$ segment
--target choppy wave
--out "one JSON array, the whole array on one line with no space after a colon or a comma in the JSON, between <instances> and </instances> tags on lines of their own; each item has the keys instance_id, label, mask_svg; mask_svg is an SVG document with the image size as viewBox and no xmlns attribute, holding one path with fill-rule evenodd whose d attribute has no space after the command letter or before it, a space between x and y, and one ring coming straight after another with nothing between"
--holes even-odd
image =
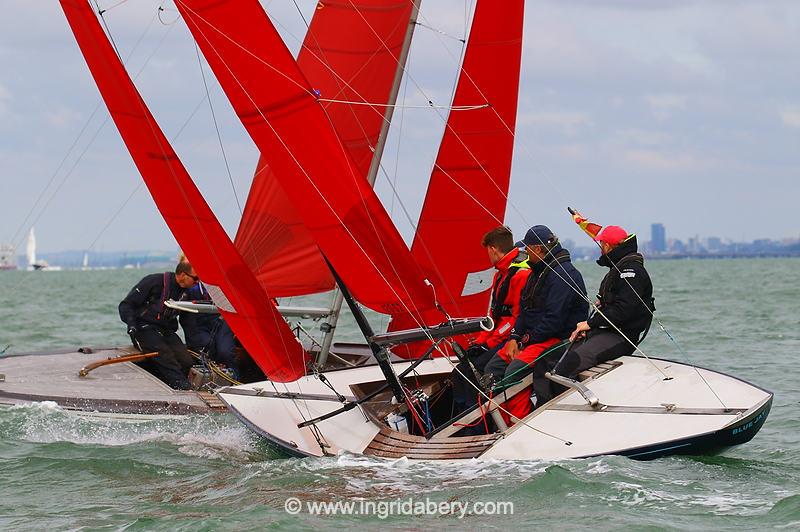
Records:
<instances>
[{"instance_id":1,"label":"choppy wave","mask_svg":"<svg viewBox=\"0 0 800 532\"><path fill-rule=\"evenodd\" d=\"M380 459L349 454L315 459L278 459L230 415L196 416L132 423L76 417L51 403L0 410L0 527L6 529L186 529L232 530L269 528L308 529L377 528L396 529L449 528L468 529L643 529L671 530L800 529L800 391L794 376L800 337L796 309L799 285L784 282L796 277L798 261L719 261L712 263L659 261L650 264L657 286L659 315L693 362L736 375L775 391L775 402L768 421L755 440L717 456L665 458L641 463L617 456L581 460L424 462ZM125 337L114 307L142 272L81 272L90 281L70 287L57 272L26 285L23 295L13 295L0 310L0 341L18 351L98 343L107 345ZM288 515L283 508L288 496L307 501L430 499L441 501L507 500L514 503L514 516L406 517ZM654 329L642 347L654 355L684 360L674 344ZM75 300L101 301L113 292L113 301L74 312ZM764 269L769 269L763 293L753 289L753 282ZM593 264L580 265L598 274ZM596 287L598 276L586 282Z\"/></svg>"}]
</instances>

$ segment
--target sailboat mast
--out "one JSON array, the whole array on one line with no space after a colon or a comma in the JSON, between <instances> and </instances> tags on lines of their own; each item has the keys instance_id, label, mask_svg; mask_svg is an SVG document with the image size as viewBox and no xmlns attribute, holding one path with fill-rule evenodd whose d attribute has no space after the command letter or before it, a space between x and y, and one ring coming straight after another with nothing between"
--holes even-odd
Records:
<instances>
[{"instance_id":1,"label":"sailboat mast","mask_svg":"<svg viewBox=\"0 0 800 532\"><path fill-rule=\"evenodd\" d=\"M417 20L421 0L414 1L408 26L397 61L397 68L388 100L385 117L378 138L367 176L367 180L370 185L374 186L388 135L396 101L398 96ZM331 313L324 326L325 330L317 362L318 368L323 368L329 354L344 298L341 291L337 286L331 308Z\"/></svg>"},{"instance_id":2,"label":"sailboat mast","mask_svg":"<svg viewBox=\"0 0 800 532\"><path fill-rule=\"evenodd\" d=\"M344 283L326 257L324 258L330 269L336 283L339 288L339 292L347 303L362 333L367 341L378 364L394 396L399 404L403 403L405 399L405 394L399 379L393 368L386 348L373 341L375 334L370 325L360 306L352 296Z\"/></svg>"}]
</instances>

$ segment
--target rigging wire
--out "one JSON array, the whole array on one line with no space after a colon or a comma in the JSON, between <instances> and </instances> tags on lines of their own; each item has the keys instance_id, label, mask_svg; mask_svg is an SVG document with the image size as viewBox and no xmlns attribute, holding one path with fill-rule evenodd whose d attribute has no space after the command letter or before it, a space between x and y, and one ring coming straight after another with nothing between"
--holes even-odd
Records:
<instances>
[{"instance_id":1,"label":"rigging wire","mask_svg":"<svg viewBox=\"0 0 800 532\"><path fill-rule=\"evenodd\" d=\"M28 221L36 210L40 202L46 195L47 191L50 187L86 131L97 113L100 109L103 103L101 98L99 98L93 110L76 137L70 146L46 184L38 195L33 206L29 211L22 223L19 225L12 238L12 242L17 242L18 247L22 240L17 241L21 231L26 227ZM153 17L142 32L124 62L129 62L154 23L155 17ZM35 225L46 209L50 202L63 184L63 182L49 199L39 214L31 225ZM100 128L101 130L105 125L109 118L107 115L104 121ZM89 143L90 146L99 132L99 129ZM62 179L66 181L74 168ZM145 66L152 56L152 55L145 62ZM86 151L85 149L79 158L80 159Z\"/></svg>"},{"instance_id":2,"label":"rigging wire","mask_svg":"<svg viewBox=\"0 0 800 532\"><path fill-rule=\"evenodd\" d=\"M241 217L243 214L243 210L235 186L227 157L221 137L220 131L206 79L199 49L195 41L194 46L205 91L211 114L213 120L220 149L224 162L231 187Z\"/></svg>"},{"instance_id":3,"label":"rigging wire","mask_svg":"<svg viewBox=\"0 0 800 532\"><path fill-rule=\"evenodd\" d=\"M162 25L169 26L174 25L180 18L180 14L178 13L175 18L172 22L165 22L162 17L162 12L176 11L172 9L167 9L162 6L158 6L158 10L157 12L159 21Z\"/></svg>"},{"instance_id":4,"label":"rigging wire","mask_svg":"<svg viewBox=\"0 0 800 532\"><path fill-rule=\"evenodd\" d=\"M423 325L416 317L403 299L399 295L395 289L385 276L383 272L375 263L366 251L354 237L349 228L339 216L319 190L304 168L300 165L292 151L278 134L248 91L242 84L238 77L233 73L228 65L213 45L209 41L208 43L212 50L219 58L222 64L228 71L253 106L259 114L266 125L268 126L309 182L340 224L345 230L361 252L375 268L377 273L381 277L400 303L412 317L421 328ZM197 17L203 21L226 38L230 40L232 39L199 16ZM237 43L234 44L250 55L254 55L249 50ZM410 303L418 313L419 310L413 300L409 299ZM208 39L198 25L198 30L208 42ZM196 15L192 10L184 5L187 11ZM400 280L402 290L408 291ZM430 333L426 333L430 340L433 341ZM340 141L340 149L345 150ZM351 168L351 175L355 177L353 173Z\"/></svg>"},{"instance_id":5,"label":"rigging wire","mask_svg":"<svg viewBox=\"0 0 800 532\"><path fill-rule=\"evenodd\" d=\"M140 179L132 191L103 227L86 250L86 251L90 251L105 232L118 217L131 200L142 187L144 182ZM171 142L175 142L197 113L204 102L206 97L204 96L196 106L174 136L172 137Z\"/></svg>"},{"instance_id":6,"label":"rigging wire","mask_svg":"<svg viewBox=\"0 0 800 532\"><path fill-rule=\"evenodd\" d=\"M325 447L321 441L320 440L321 437L324 441L324 436L320 433L315 425L311 429L313 434L317 441L323 451L324 454L327 454L327 451L325 451ZM297 403L294 399L293 402L298 410L298 412L305 421L305 417L297 404ZM183 4L182 4L187 11L192 12L196 17L197 15L192 10ZM271 313L272 319L275 320L276 325L277 327L277 318L275 317L275 313ZM307 410L309 414L310 415L311 415L310 410L308 404L304 401ZM268 291L266 285L264 288L267 293L268 297L269 296ZM227 38L228 37L223 34L225 33L220 32L220 35L221 34ZM283 75L283 73L279 73L282 75L288 79L289 79L287 76ZM257 174L261 171L267 167L263 167ZM285 343L283 347L286 351L286 347ZM284 388L288 388L284 382ZM273 382L272 384L275 389L275 385ZM289 363L293 365L293 362L289 361L291 362ZM226 68L229 68L226 63ZM237 81L238 83L238 79L234 77ZM283 342L283 340L281 337L281 342ZM277 73L278 71L273 68ZM201 19L203 18L201 17L197 17ZM204 22L208 23L204 19ZM238 43L234 43L238 45L239 47ZM215 52L216 54L216 49ZM281 141L282 143L282 138Z\"/></svg>"},{"instance_id":7,"label":"rigging wire","mask_svg":"<svg viewBox=\"0 0 800 532\"><path fill-rule=\"evenodd\" d=\"M104 10L100 8L98 0L95 0L95 4L97 8L97 12L104 27L108 36L112 46L115 52L122 62L122 57L116 44L110 32L105 19L104 14L107 10ZM108 9L112 9L123 3L128 0L121 0L119 3Z\"/></svg>"},{"instance_id":8,"label":"rigging wire","mask_svg":"<svg viewBox=\"0 0 800 532\"><path fill-rule=\"evenodd\" d=\"M98 14L102 16L105 13L127 2L129 0L120 0L114 4L104 9L101 9L97 0L95 0L95 4L96 4L98 10Z\"/></svg>"},{"instance_id":9,"label":"rigging wire","mask_svg":"<svg viewBox=\"0 0 800 532\"><path fill-rule=\"evenodd\" d=\"M266 117L265 120L266 122ZM352 233L351 236L352 238ZM237 81L238 81L238 80L237 79ZM270 127L271 127L271 126L270 125ZM281 139L281 141L282 141L282 140ZM288 149L288 148L287 147L287 149ZM323 197L323 199L324 199L324 198ZM346 227L346 226L345 225L345 227ZM359 246L360 248L360 245ZM363 251L363 250L362 249L362 251ZM412 302L413 304L413 301ZM452 364L452 361L451 362Z\"/></svg>"},{"instance_id":10,"label":"rigging wire","mask_svg":"<svg viewBox=\"0 0 800 532\"><path fill-rule=\"evenodd\" d=\"M322 195L314 182L302 167L298 164L299 162L291 150L284 142L282 138L274 130L272 125L263 113L260 108L256 105L255 101L249 92L227 64L213 45L208 41L209 45L225 67L244 93L250 101L254 108L257 110L265 124L272 130L276 137L287 151L290 156L298 166L309 182L315 189L325 203L354 242L369 261L374 264L371 258L366 252L361 245L354 237L347 226L328 202L326 198ZM247 49L204 19L189 8L184 6L187 10L187 12L191 12L206 24L219 33L226 39L232 42L236 46L263 63L260 59ZM384 281L395 295L406 310L419 325L422 326L420 322L410 311L405 301L403 301L395 291L394 287L388 281L379 268L376 268L377 273L384 279ZM410 304L419 312L419 310L413 300L414 299L409 299ZM401 287L408 294L407 290L400 279ZM204 32L198 27L199 32L204 35ZM270 65L266 65L274 70L276 69ZM284 74L280 74L284 77L288 77ZM297 84L297 83L292 80L292 83ZM419 87L415 81L413 82ZM341 150L344 150L343 145ZM662 373L664 372L658 368Z\"/></svg>"},{"instance_id":11,"label":"rigging wire","mask_svg":"<svg viewBox=\"0 0 800 532\"><path fill-rule=\"evenodd\" d=\"M444 31L434 27L418 21L414 23L420 27L422 27L437 33L443 36L460 42L464 45L466 42L466 37L459 37L451 35Z\"/></svg>"},{"instance_id":12,"label":"rigging wire","mask_svg":"<svg viewBox=\"0 0 800 532\"><path fill-rule=\"evenodd\" d=\"M34 220L31 225L35 225L44 213L46 212L48 207L82 160L110 119L110 114L108 114L74 162L72 166L62 179L58 186L49 198L38 215ZM103 228L100 233L86 250L91 250L99 239L100 237L116 218L142 185L142 181L139 181L136 187L124 201L121 206ZM137 80L149 63L159 50L164 43L172 28L169 28L164 34L133 77L133 80ZM142 41L145 35L149 30L155 18L155 16L150 22L145 30L142 34L128 57L129 60ZM202 101L201 101L184 124L180 128L175 138L181 134L188 123L197 111ZM102 104L102 97L95 108L95 113Z\"/></svg>"},{"instance_id":13,"label":"rigging wire","mask_svg":"<svg viewBox=\"0 0 800 532\"><path fill-rule=\"evenodd\" d=\"M237 84L261 118L263 122L267 125L298 168L314 189L338 222L344 229L363 255L374 267L376 272L383 280L407 312L411 315L411 310L396 291L381 269L373 260L353 234L348 226L321 192L312 178L302 166L293 152L280 136L248 90L242 83L218 51L208 39L198 25L198 29L220 61ZM265 63L264 61L210 23L187 6L181 2L186 10L243 51L260 62ZM387 263L393 270L402 290L405 291L410 303L416 307L409 295L408 290L403 283L391 260ZM285 74L281 73L282 77L289 79L294 85L298 85L306 93L306 89L290 78ZM373 227L373 231L377 231L371 216L367 213ZM356 180L355 172L350 168L352 177ZM383 247L382 239L378 238L378 243ZM339 139L340 150L345 151ZM274 66L268 65L271 70L276 70ZM389 256L384 247L384 255ZM366 200L362 197L362 203Z\"/></svg>"},{"instance_id":14,"label":"rigging wire","mask_svg":"<svg viewBox=\"0 0 800 532\"><path fill-rule=\"evenodd\" d=\"M642 301L643 306L647 309L658 324L660 329L675 346L686 361L690 363L701 379L712 393L723 406L727 408L725 404L710 384L700 372L698 368L692 363L690 358L686 352L664 325L661 321L647 305ZM566 197L561 189L551 180L549 175L541 169L529 148L526 142L521 142L523 149L534 166L535 171L545 178L548 183L561 197L566 203ZM524 215L509 196L501 191L508 203L520 217L524 223L529 223ZM517 140L516 132L500 117L495 108L493 110L500 121L506 128L515 140ZM472 79L468 72L462 69L461 70L470 80L474 87L482 94L480 87ZM649 360L648 356L636 346L636 350ZM455 60L448 48L442 42L442 46L450 54L451 58ZM592 301L586 300L594 307L595 311L600 311ZM470 153L479 165L481 163ZM619 268L614 264L615 269L619 272ZM626 283L630 286L630 282L625 278ZM641 298L637 292L637 296L641 302ZM458 184L455 180L451 178L454 183ZM469 151L466 145L463 147ZM660 370L662 374L667 375ZM631 341L625 337L629 342Z\"/></svg>"},{"instance_id":15,"label":"rigging wire","mask_svg":"<svg viewBox=\"0 0 800 532\"><path fill-rule=\"evenodd\" d=\"M463 147L507 201L518 213L525 222L527 222L524 215L516 206L507 193L500 188L480 161L469 148L457 132L451 129L446 118L437 112L437 115L445 122L445 126L462 145ZM466 194L480 207L484 209L487 213L501 224L503 223L492 213L477 199L470 193L455 179L446 171L437 165L434 166L438 169ZM629 343L651 363L665 378L669 378L667 374L657 365L652 360L639 346L623 335ZM500 121L506 128L515 140L516 138L513 129L505 122L493 106L492 110ZM462 66L460 69L480 94L485 97L479 86ZM594 303L585 295L576 288L572 287L574 291L584 299L592 306L604 317L604 315ZM406 73L421 93L425 96L425 93L410 73ZM569 285L570 283L565 279L548 264L544 264ZM620 332L618 328L612 323L611 325ZM380 38L377 32L375 37ZM539 242L544 246L545 242ZM442 46L447 49L443 42ZM448 53L452 56L448 48Z\"/></svg>"},{"instance_id":16,"label":"rigging wire","mask_svg":"<svg viewBox=\"0 0 800 532\"><path fill-rule=\"evenodd\" d=\"M162 156L166 160L168 157L167 149L161 142L159 132L160 130L153 120L148 119L147 122L154 140L157 144ZM217 267L223 274L227 278L219 258L215 251L214 247L210 245L206 232L200 230L200 235L205 241L211 257L215 260ZM195 223L200 223L194 205L188 199L185 188L179 186L178 189L182 197L184 203L187 207ZM145 104L141 98L136 99L143 116L147 118L149 113ZM178 177L176 173L176 169L171 164L166 166L173 180L177 181ZM238 297L239 291L235 284L231 284L231 289ZM276 320L274 311L270 313L273 320ZM255 335L259 342L261 342L261 335ZM270 299L266 287L263 287L269 300ZM288 353L289 351L284 343L284 348ZM267 346L261 346L268 351ZM124 64L119 65L124 69ZM290 364L294 363L290 359Z\"/></svg>"}]
</instances>

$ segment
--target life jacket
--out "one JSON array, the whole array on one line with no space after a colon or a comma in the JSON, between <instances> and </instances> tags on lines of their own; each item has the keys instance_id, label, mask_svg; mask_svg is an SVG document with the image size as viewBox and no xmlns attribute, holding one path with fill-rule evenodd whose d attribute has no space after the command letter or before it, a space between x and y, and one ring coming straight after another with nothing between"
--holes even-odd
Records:
<instances>
[{"instance_id":1,"label":"life jacket","mask_svg":"<svg viewBox=\"0 0 800 532\"><path fill-rule=\"evenodd\" d=\"M511 262L505 276L501 279L497 279L492 289L492 299L491 303L490 314L496 325L502 317L508 317L512 316L513 304L507 304L506 299L508 295L510 284L513 277L520 269L529 269L528 257L520 252L517 257L524 256L525 258L518 262Z\"/></svg>"},{"instance_id":2,"label":"life jacket","mask_svg":"<svg viewBox=\"0 0 800 532\"><path fill-rule=\"evenodd\" d=\"M536 308L542 305L547 295L540 290L536 290L539 286L543 286L543 282L554 268L558 264L569 262L571 258L569 253L566 249L562 249L555 254L544 266L542 270L533 280L529 279L521 295L521 304L527 308Z\"/></svg>"},{"instance_id":3,"label":"life jacket","mask_svg":"<svg viewBox=\"0 0 800 532\"><path fill-rule=\"evenodd\" d=\"M643 266L644 264L644 258L639 252L628 254L615 263L615 267L602 279L599 290L598 299L602 305L611 305L615 300L616 291L615 288L619 278L619 274L624 268L626 264L634 263L638 263ZM650 300L644 302L647 307L653 313L656 309L654 304L655 298L650 296Z\"/></svg>"},{"instance_id":4,"label":"life jacket","mask_svg":"<svg viewBox=\"0 0 800 532\"><path fill-rule=\"evenodd\" d=\"M175 317L176 311L165 306L165 302L170 297L170 284L171 286L170 272L164 272L162 280L162 291L160 297L156 299L148 300L139 315L139 317L152 323L166 322Z\"/></svg>"},{"instance_id":5,"label":"life jacket","mask_svg":"<svg viewBox=\"0 0 800 532\"><path fill-rule=\"evenodd\" d=\"M626 255L617 261L601 282L597 298L600 304L600 308L612 305L617 300L618 290L618 284L625 281L619 277L626 265L637 263L644 267L644 257L637 251ZM645 295L639 294L649 312L628 323L622 328L622 332L637 345L643 341L649 330L655 310L655 299L651 294L649 298Z\"/></svg>"}]
</instances>

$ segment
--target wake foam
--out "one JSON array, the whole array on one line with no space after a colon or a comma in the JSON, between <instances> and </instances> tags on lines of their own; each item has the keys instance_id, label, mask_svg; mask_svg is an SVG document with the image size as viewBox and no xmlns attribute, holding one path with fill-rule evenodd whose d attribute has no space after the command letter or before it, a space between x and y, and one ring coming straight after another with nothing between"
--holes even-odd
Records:
<instances>
[{"instance_id":1,"label":"wake foam","mask_svg":"<svg viewBox=\"0 0 800 532\"><path fill-rule=\"evenodd\" d=\"M66 442L79 445L126 446L153 443L167 443L175 445L181 453L191 456L212 459L246 457L256 452L254 439L250 432L227 414L191 415L167 419L145 420L124 420L113 418L84 417L65 410L53 402L41 402L27 405L9 407L9 416L4 416L0 424L9 438L35 443L47 443Z\"/></svg>"}]
</instances>

